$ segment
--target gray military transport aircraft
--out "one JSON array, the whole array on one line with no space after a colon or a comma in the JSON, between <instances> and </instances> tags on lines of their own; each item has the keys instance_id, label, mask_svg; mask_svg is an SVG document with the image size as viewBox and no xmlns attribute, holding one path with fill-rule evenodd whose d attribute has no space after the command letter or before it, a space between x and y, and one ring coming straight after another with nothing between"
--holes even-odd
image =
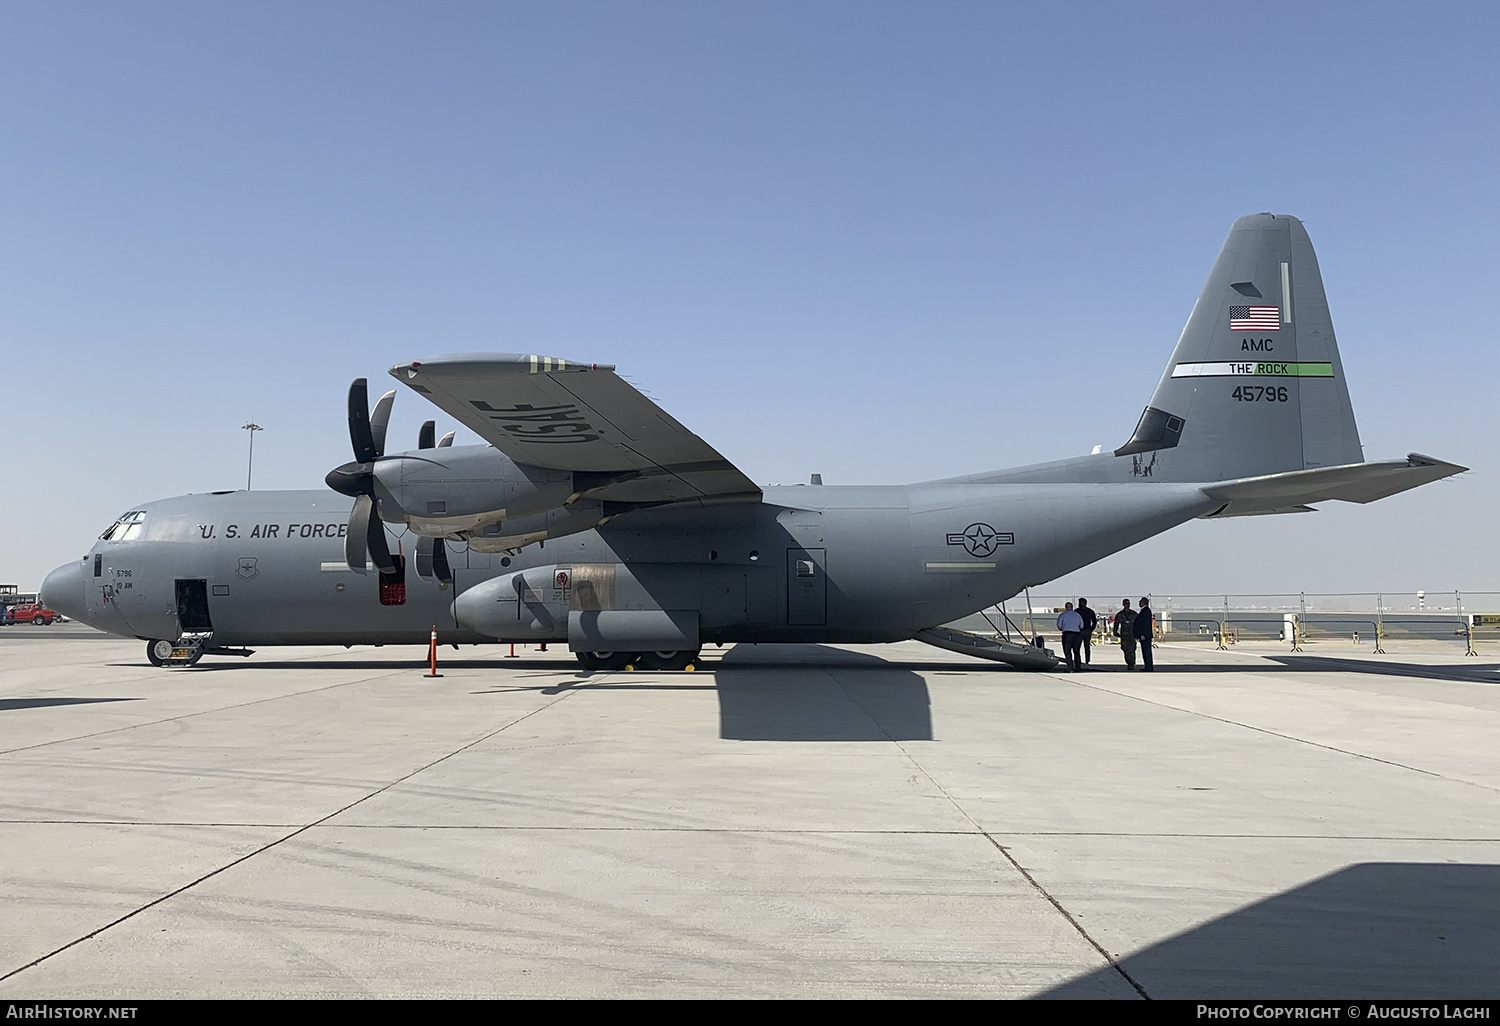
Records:
<instances>
[{"instance_id":1,"label":"gray military transport aircraft","mask_svg":"<svg viewBox=\"0 0 1500 1026\"><path fill-rule=\"evenodd\" d=\"M418 449L387 454L385 438L394 390L369 410L365 379L355 380L347 398L354 459L326 476L331 491L225 491L142 503L119 518L84 557L50 573L42 589L45 604L108 632L147 640L147 657L157 665L190 665L203 654L249 654L236 646L425 643L434 624L443 643L565 642L586 668L685 669L706 642L923 642L1032 669L1056 664L1050 651L947 629L949 623L1192 519L1306 511L1319 501L1371 502L1466 469L1424 456L1365 463L1314 250L1298 219L1266 213L1241 217L1233 226L1148 405L1128 440L1111 452L904 486L759 486L605 365L514 353L453 355L396 365L391 376L476 432L487 445L434 444L433 422L424 423Z\"/></svg>"}]
</instances>

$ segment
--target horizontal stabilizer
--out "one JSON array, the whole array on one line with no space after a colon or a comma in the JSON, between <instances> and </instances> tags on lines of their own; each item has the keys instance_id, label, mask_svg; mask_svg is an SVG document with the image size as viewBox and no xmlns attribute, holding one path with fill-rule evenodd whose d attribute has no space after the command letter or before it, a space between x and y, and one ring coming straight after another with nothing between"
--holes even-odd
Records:
<instances>
[{"instance_id":1,"label":"horizontal stabilizer","mask_svg":"<svg viewBox=\"0 0 1500 1026\"><path fill-rule=\"evenodd\" d=\"M1361 463L1259 476L1205 485L1202 491L1211 498L1223 501L1226 505L1207 516L1212 517L1240 516L1303 511L1307 504L1331 500L1367 503L1463 472L1468 468L1414 453L1401 460Z\"/></svg>"}]
</instances>

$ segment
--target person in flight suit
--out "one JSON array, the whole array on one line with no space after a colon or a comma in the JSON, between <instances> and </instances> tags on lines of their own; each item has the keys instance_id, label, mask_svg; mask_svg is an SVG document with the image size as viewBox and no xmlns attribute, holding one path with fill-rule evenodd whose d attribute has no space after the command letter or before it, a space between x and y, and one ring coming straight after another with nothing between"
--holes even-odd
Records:
<instances>
[{"instance_id":1,"label":"person in flight suit","mask_svg":"<svg viewBox=\"0 0 1500 1026\"><path fill-rule=\"evenodd\" d=\"M1143 672L1152 672L1154 668L1152 650L1154 614L1149 605L1149 597L1142 597L1131 632L1140 647L1143 665Z\"/></svg>"},{"instance_id":2,"label":"person in flight suit","mask_svg":"<svg viewBox=\"0 0 1500 1026\"><path fill-rule=\"evenodd\" d=\"M1136 640L1131 632L1137 613L1131 607L1130 599L1122 599L1122 607L1113 619L1113 634L1118 640L1128 670L1134 670L1136 659Z\"/></svg>"},{"instance_id":3,"label":"person in flight suit","mask_svg":"<svg viewBox=\"0 0 1500 1026\"><path fill-rule=\"evenodd\" d=\"M1097 624L1097 617L1094 611L1089 607L1085 597L1078 600L1077 610L1083 622L1083 629L1081 639L1082 660L1085 665L1091 663L1091 639Z\"/></svg>"}]
</instances>

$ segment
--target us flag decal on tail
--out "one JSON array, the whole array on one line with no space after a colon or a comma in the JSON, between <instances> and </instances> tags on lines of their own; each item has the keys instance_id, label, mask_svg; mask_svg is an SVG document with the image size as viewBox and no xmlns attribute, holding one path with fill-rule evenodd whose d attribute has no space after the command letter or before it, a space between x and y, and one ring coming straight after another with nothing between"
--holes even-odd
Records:
<instances>
[{"instance_id":1,"label":"us flag decal on tail","mask_svg":"<svg viewBox=\"0 0 1500 1026\"><path fill-rule=\"evenodd\" d=\"M1277 306L1230 306L1230 329L1238 331L1280 330L1280 312Z\"/></svg>"}]
</instances>

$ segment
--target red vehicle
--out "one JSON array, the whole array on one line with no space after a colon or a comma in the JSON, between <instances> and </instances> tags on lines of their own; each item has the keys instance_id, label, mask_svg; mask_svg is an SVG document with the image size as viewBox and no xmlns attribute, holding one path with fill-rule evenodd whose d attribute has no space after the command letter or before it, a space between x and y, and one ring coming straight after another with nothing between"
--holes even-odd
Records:
<instances>
[{"instance_id":1,"label":"red vehicle","mask_svg":"<svg viewBox=\"0 0 1500 1026\"><path fill-rule=\"evenodd\" d=\"M54 611L39 604L31 603L26 603L8 607L5 612L4 623L31 623L37 625L51 625L60 615Z\"/></svg>"}]
</instances>

